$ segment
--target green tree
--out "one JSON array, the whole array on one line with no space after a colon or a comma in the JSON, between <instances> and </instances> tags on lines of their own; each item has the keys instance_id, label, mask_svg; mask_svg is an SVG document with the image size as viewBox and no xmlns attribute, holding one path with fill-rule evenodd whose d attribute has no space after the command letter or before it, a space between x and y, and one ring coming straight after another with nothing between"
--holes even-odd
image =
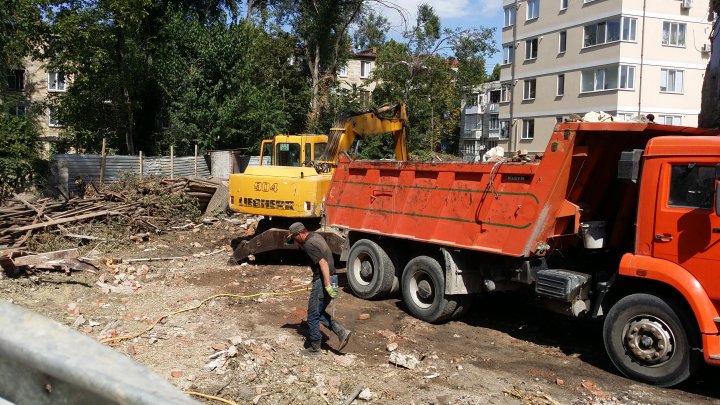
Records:
<instances>
[{"instance_id":1,"label":"green tree","mask_svg":"<svg viewBox=\"0 0 720 405\"><path fill-rule=\"evenodd\" d=\"M389 21L384 16L377 14L371 9L362 14L353 33L353 41L355 49L362 50L372 48L380 48L387 40L387 34L390 28Z\"/></svg>"},{"instance_id":2,"label":"green tree","mask_svg":"<svg viewBox=\"0 0 720 405\"><path fill-rule=\"evenodd\" d=\"M22 117L18 117L3 111L0 114L0 201L10 191L18 189L28 185L32 178L33 169L35 169L39 159L37 147L38 130L32 125L30 121Z\"/></svg>"},{"instance_id":3,"label":"green tree","mask_svg":"<svg viewBox=\"0 0 720 405\"><path fill-rule=\"evenodd\" d=\"M493 54L495 49L492 39L494 29L488 28L445 30L431 6L423 4L418 7L416 24L404 34L405 43L390 41L381 48L376 61L377 66L373 77L379 81L373 97L380 102L390 102L401 100L407 103L411 126L410 150L416 156L427 158L431 152L455 152L458 132L460 97L463 91L478 85L487 79L485 72L485 58Z\"/></svg>"}]
</instances>

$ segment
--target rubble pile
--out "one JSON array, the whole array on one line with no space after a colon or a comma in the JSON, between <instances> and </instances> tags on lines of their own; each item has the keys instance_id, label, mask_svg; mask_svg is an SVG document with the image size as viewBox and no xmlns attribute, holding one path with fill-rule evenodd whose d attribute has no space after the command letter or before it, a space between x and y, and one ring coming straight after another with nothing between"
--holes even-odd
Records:
<instances>
[{"instance_id":1,"label":"rubble pile","mask_svg":"<svg viewBox=\"0 0 720 405\"><path fill-rule=\"evenodd\" d=\"M82 188L83 195L63 200L56 200L15 194L0 206L0 265L7 273L14 274L20 266L44 269L79 270L94 270L79 263L77 249L67 249L81 243L106 241L110 234L135 241L173 229L180 229L193 225L203 212L225 211L227 204L227 188L221 181L186 178L170 179L148 178L144 179L126 178L100 189L91 184ZM62 247L54 246L37 249L38 243L31 244L33 237L63 239ZM36 254L31 250L38 250L45 253ZM111 225L114 232L108 232Z\"/></svg>"}]
</instances>

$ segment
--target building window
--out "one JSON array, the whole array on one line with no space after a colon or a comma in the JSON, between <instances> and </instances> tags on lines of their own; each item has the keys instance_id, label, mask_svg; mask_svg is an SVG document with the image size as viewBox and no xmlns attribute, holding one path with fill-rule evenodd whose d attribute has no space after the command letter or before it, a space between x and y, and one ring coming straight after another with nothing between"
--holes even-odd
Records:
<instances>
[{"instance_id":1,"label":"building window","mask_svg":"<svg viewBox=\"0 0 720 405\"><path fill-rule=\"evenodd\" d=\"M500 102L509 102L511 101L511 97L512 87L510 83L502 83L501 86L501 97Z\"/></svg>"},{"instance_id":2,"label":"building window","mask_svg":"<svg viewBox=\"0 0 720 405\"><path fill-rule=\"evenodd\" d=\"M616 116L620 121L624 121L628 122L633 121L637 114L631 113L621 113L619 112Z\"/></svg>"},{"instance_id":3,"label":"building window","mask_svg":"<svg viewBox=\"0 0 720 405\"><path fill-rule=\"evenodd\" d=\"M526 20L537 19L539 16L539 0L527 0L527 15Z\"/></svg>"},{"instance_id":4,"label":"building window","mask_svg":"<svg viewBox=\"0 0 720 405\"><path fill-rule=\"evenodd\" d=\"M496 115L491 115L488 122L488 129L491 130L497 130L500 128L500 124L499 117Z\"/></svg>"},{"instance_id":5,"label":"building window","mask_svg":"<svg viewBox=\"0 0 720 405\"><path fill-rule=\"evenodd\" d=\"M532 39L528 40L525 41L525 60L535 59L537 58L538 46L538 41L537 37Z\"/></svg>"},{"instance_id":6,"label":"building window","mask_svg":"<svg viewBox=\"0 0 720 405\"><path fill-rule=\"evenodd\" d=\"M466 106L477 106L481 104L482 102L482 96L478 93L472 93L467 97L466 102Z\"/></svg>"},{"instance_id":7,"label":"building window","mask_svg":"<svg viewBox=\"0 0 720 405\"><path fill-rule=\"evenodd\" d=\"M634 89L634 83L635 67L627 65L622 65L619 67L620 71L619 89L625 89L630 90Z\"/></svg>"},{"instance_id":8,"label":"building window","mask_svg":"<svg viewBox=\"0 0 720 405\"><path fill-rule=\"evenodd\" d=\"M605 67L585 70L581 72L581 92L588 92L619 89L630 90L634 90L634 83L635 67L628 65L621 65L617 66Z\"/></svg>"},{"instance_id":9,"label":"building window","mask_svg":"<svg viewBox=\"0 0 720 405\"><path fill-rule=\"evenodd\" d=\"M582 92L586 92L599 91L607 89L606 84L606 68L599 68L597 69L585 70L581 72L582 77L581 90Z\"/></svg>"},{"instance_id":10,"label":"building window","mask_svg":"<svg viewBox=\"0 0 720 405\"><path fill-rule=\"evenodd\" d=\"M535 99L536 93L536 79L530 79L528 80L524 80L523 100L531 100Z\"/></svg>"},{"instance_id":11,"label":"building window","mask_svg":"<svg viewBox=\"0 0 720 405\"><path fill-rule=\"evenodd\" d=\"M489 102L492 103L499 103L501 100L501 90L491 90L489 93Z\"/></svg>"},{"instance_id":12,"label":"building window","mask_svg":"<svg viewBox=\"0 0 720 405\"><path fill-rule=\"evenodd\" d=\"M507 7L504 8L504 26L502 27L510 27L514 25L515 17L515 12L516 10L514 5Z\"/></svg>"},{"instance_id":13,"label":"building window","mask_svg":"<svg viewBox=\"0 0 720 405\"><path fill-rule=\"evenodd\" d=\"M359 93L361 105L364 107L366 107L370 105L372 100L372 93L369 91L360 91L360 95Z\"/></svg>"},{"instance_id":14,"label":"building window","mask_svg":"<svg viewBox=\"0 0 720 405\"><path fill-rule=\"evenodd\" d=\"M503 48L503 64L511 64L513 59L514 50L514 46L512 44L508 45L504 45Z\"/></svg>"},{"instance_id":15,"label":"building window","mask_svg":"<svg viewBox=\"0 0 720 405\"><path fill-rule=\"evenodd\" d=\"M557 96L563 96L564 94L565 80L565 75L560 73L557 77Z\"/></svg>"},{"instance_id":16,"label":"building window","mask_svg":"<svg viewBox=\"0 0 720 405\"><path fill-rule=\"evenodd\" d=\"M348 72L347 65L343 66L338 70L338 77L346 77L348 76Z\"/></svg>"},{"instance_id":17,"label":"building window","mask_svg":"<svg viewBox=\"0 0 720 405\"><path fill-rule=\"evenodd\" d=\"M670 46L685 47L685 43L686 23L675 23L665 21L667 22L663 22L663 33L662 44Z\"/></svg>"},{"instance_id":18,"label":"building window","mask_svg":"<svg viewBox=\"0 0 720 405\"><path fill-rule=\"evenodd\" d=\"M627 17L622 17L622 41L636 41L637 25L637 18Z\"/></svg>"},{"instance_id":19,"label":"building window","mask_svg":"<svg viewBox=\"0 0 720 405\"><path fill-rule=\"evenodd\" d=\"M559 34L559 48L558 52L561 53L565 53L566 51L567 35L567 31L561 31Z\"/></svg>"},{"instance_id":20,"label":"building window","mask_svg":"<svg viewBox=\"0 0 720 405\"><path fill-rule=\"evenodd\" d=\"M568 7L568 0L560 0L560 10L566 10Z\"/></svg>"},{"instance_id":21,"label":"building window","mask_svg":"<svg viewBox=\"0 0 720 405\"><path fill-rule=\"evenodd\" d=\"M534 119L524 119L523 122L523 130L522 132L521 139L529 140L534 138Z\"/></svg>"},{"instance_id":22,"label":"building window","mask_svg":"<svg viewBox=\"0 0 720 405\"><path fill-rule=\"evenodd\" d=\"M674 69L661 69L661 78L660 91L663 92L678 93L682 93L683 89L683 71Z\"/></svg>"},{"instance_id":23,"label":"building window","mask_svg":"<svg viewBox=\"0 0 720 405\"><path fill-rule=\"evenodd\" d=\"M482 115L474 114L466 114L465 117L465 128L464 126L465 131L473 131L482 129L482 125L483 123L482 119Z\"/></svg>"},{"instance_id":24,"label":"building window","mask_svg":"<svg viewBox=\"0 0 720 405\"><path fill-rule=\"evenodd\" d=\"M682 118L681 116L673 115L659 115L658 117L658 121L663 124L667 125L671 125L678 126L682 125Z\"/></svg>"},{"instance_id":25,"label":"building window","mask_svg":"<svg viewBox=\"0 0 720 405\"><path fill-rule=\"evenodd\" d=\"M21 69L8 69L6 74L7 80L7 90L17 91L24 90L25 84L25 70Z\"/></svg>"},{"instance_id":26,"label":"building window","mask_svg":"<svg viewBox=\"0 0 720 405\"><path fill-rule=\"evenodd\" d=\"M636 41L637 19L628 17L615 18L585 26L584 29L584 47L588 47L607 43L620 41L621 39L627 41Z\"/></svg>"},{"instance_id":27,"label":"building window","mask_svg":"<svg viewBox=\"0 0 720 405\"><path fill-rule=\"evenodd\" d=\"M48 126L51 127L59 127L63 125L60 122L57 117L57 107L51 105L48 109Z\"/></svg>"},{"instance_id":28,"label":"building window","mask_svg":"<svg viewBox=\"0 0 720 405\"><path fill-rule=\"evenodd\" d=\"M66 87L66 80L64 72L48 72L48 91L65 91Z\"/></svg>"},{"instance_id":29,"label":"building window","mask_svg":"<svg viewBox=\"0 0 720 405\"><path fill-rule=\"evenodd\" d=\"M11 114L12 114L18 117L26 118L26 107L24 103L22 102L17 102L14 107L14 108L11 109Z\"/></svg>"},{"instance_id":30,"label":"building window","mask_svg":"<svg viewBox=\"0 0 720 405\"><path fill-rule=\"evenodd\" d=\"M505 139L509 138L510 128L510 121L508 120L504 120L500 122L500 137L501 139Z\"/></svg>"},{"instance_id":31,"label":"building window","mask_svg":"<svg viewBox=\"0 0 720 405\"><path fill-rule=\"evenodd\" d=\"M361 66L360 77L363 78L368 78L371 71L371 62L369 61L361 61Z\"/></svg>"}]
</instances>

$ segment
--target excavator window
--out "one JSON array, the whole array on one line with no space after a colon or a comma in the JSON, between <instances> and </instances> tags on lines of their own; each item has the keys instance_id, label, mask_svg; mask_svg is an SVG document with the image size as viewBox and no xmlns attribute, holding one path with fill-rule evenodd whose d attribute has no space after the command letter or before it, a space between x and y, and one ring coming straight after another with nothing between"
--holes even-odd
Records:
<instances>
[{"instance_id":1,"label":"excavator window","mask_svg":"<svg viewBox=\"0 0 720 405\"><path fill-rule=\"evenodd\" d=\"M316 161L321 160L325 160L329 159L324 156L327 147L327 143L323 142L324 143L316 143L314 146L314 160Z\"/></svg>"},{"instance_id":2,"label":"excavator window","mask_svg":"<svg viewBox=\"0 0 720 405\"><path fill-rule=\"evenodd\" d=\"M276 165L281 166L285 166L300 167L301 148L300 144L296 143L278 143L276 146L276 151L277 161Z\"/></svg>"}]
</instances>

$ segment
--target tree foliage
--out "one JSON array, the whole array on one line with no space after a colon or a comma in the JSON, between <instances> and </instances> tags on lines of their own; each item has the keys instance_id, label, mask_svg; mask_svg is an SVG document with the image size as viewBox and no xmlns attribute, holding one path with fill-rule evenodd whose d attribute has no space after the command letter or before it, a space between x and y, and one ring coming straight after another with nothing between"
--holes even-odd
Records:
<instances>
[{"instance_id":1,"label":"tree foliage","mask_svg":"<svg viewBox=\"0 0 720 405\"><path fill-rule=\"evenodd\" d=\"M454 152L457 146L460 100L461 93L486 81L485 58L493 54L495 50L492 38L495 29L483 28L464 30L443 28L438 17L430 6L423 4L418 7L416 24L404 34L405 42L390 41L381 48L376 61L377 65L374 77L379 83L374 95L376 101L390 102L400 100L407 102L411 125L410 149L417 157L428 157L429 153L443 151Z\"/></svg>"}]
</instances>

